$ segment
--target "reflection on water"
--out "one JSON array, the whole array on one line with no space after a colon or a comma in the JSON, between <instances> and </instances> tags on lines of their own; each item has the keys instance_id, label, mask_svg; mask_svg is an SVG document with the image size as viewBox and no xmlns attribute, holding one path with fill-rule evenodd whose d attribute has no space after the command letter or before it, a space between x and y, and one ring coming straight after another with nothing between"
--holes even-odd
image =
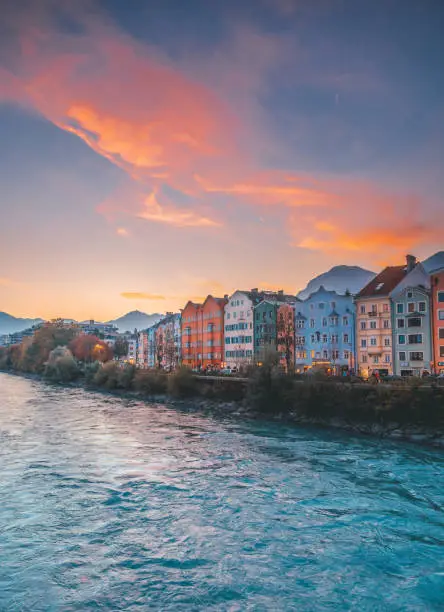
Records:
<instances>
[{"instance_id":1,"label":"reflection on water","mask_svg":"<svg viewBox=\"0 0 444 612\"><path fill-rule=\"evenodd\" d=\"M328 432L259 423L225 422L156 405L118 399L76 389L62 389L0 373L0 610L326 610L423 610L444 609L444 456L442 452Z\"/></svg>"}]
</instances>

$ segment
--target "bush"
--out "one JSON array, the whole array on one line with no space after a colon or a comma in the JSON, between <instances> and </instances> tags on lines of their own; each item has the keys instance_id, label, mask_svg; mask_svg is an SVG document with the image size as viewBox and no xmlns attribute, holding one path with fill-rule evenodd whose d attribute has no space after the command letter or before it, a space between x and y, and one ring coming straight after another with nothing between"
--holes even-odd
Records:
<instances>
[{"instance_id":1,"label":"bush","mask_svg":"<svg viewBox=\"0 0 444 612\"><path fill-rule=\"evenodd\" d=\"M117 381L118 388L125 390L131 389L135 374L136 370L135 366L131 364L125 364L125 366L120 368L118 372Z\"/></svg>"},{"instance_id":2,"label":"bush","mask_svg":"<svg viewBox=\"0 0 444 612\"><path fill-rule=\"evenodd\" d=\"M249 404L254 408L265 413L279 413L290 409L292 400L292 392L294 388L294 382L292 377L282 372L278 365L278 356L274 355L269 355L264 361L262 366L254 368L250 375L248 382L246 398Z\"/></svg>"},{"instance_id":3,"label":"bush","mask_svg":"<svg viewBox=\"0 0 444 612\"><path fill-rule=\"evenodd\" d=\"M81 373L75 360L69 349L61 346L54 349L50 352L48 360L45 365L44 372L45 378L54 382L62 382L62 383L74 381L79 377Z\"/></svg>"},{"instance_id":4,"label":"bush","mask_svg":"<svg viewBox=\"0 0 444 612\"><path fill-rule=\"evenodd\" d=\"M189 368L181 367L168 377L168 385L167 389L169 394L174 397L181 398L196 396L198 393L198 382Z\"/></svg>"},{"instance_id":5,"label":"bush","mask_svg":"<svg viewBox=\"0 0 444 612\"><path fill-rule=\"evenodd\" d=\"M94 384L100 387L110 390L118 388L119 372L119 367L117 363L109 361L97 370L95 375L93 379Z\"/></svg>"},{"instance_id":6,"label":"bush","mask_svg":"<svg viewBox=\"0 0 444 612\"><path fill-rule=\"evenodd\" d=\"M97 372L101 366L100 362L96 361L95 362L89 363L85 363L83 366L83 372L85 381L88 385L94 383L94 379Z\"/></svg>"},{"instance_id":7,"label":"bush","mask_svg":"<svg viewBox=\"0 0 444 612\"><path fill-rule=\"evenodd\" d=\"M133 381L133 388L137 391L145 395L165 394L167 390L167 380L168 376L165 372L157 370L136 370Z\"/></svg>"}]
</instances>

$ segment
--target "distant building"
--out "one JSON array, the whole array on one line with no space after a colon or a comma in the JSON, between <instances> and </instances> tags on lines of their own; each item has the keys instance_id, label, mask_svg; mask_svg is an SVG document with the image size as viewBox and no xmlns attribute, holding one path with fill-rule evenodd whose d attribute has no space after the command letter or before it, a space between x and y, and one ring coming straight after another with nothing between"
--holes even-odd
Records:
<instances>
[{"instance_id":1,"label":"distant building","mask_svg":"<svg viewBox=\"0 0 444 612\"><path fill-rule=\"evenodd\" d=\"M255 362L260 365L264 360L268 354L277 353L277 314L280 303L276 300L265 298L254 307L254 354Z\"/></svg>"},{"instance_id":2,"label":"distant building","mask_svg":"<svg viewBox=\"0 0 444 612\"><path fill-rule=\"evenodd\" d=\"M328 291L322 286L305 300L296 305L295 322L295 372L303 372L314 367L323 369L337 375L355 370L355 334L354 330L355 316L353 298L350 294L342 295L334 291Z\"/></svg>"},{"instance_id":3,"label":"distant building","mask_svg":"<svg viewBox=\"0 0 444 612\"><path fill-rule=\"evenodd\" d=\"M92 335L96 335L98 337L103 339L106 336L111 337L115 337L118 333L118 328L114 325L107 323L103 323L91 320L81 322L76 325L79 329L81 333Z\"/></svg>"},{"instance_id":4,"label":"distant building","mask_svg":"<svg viewBox=\"0 0 444 612\"><path fill-rule=\"evenodd\" d=\"M156 366L168 370L173 370L179 366L181 358L181 340L180 333L181 317L180 313L167 313L167 315L158 322L155 326L156 362Z\"/></svg>"},{"instance_id":5,"label":"distant building","mask_svg":"<svg viewBox=\"0 0 444 612\"><path fill-rule=\"evenodd\" d=\"M358 372L366 378L376 370L381 374L393 374L394 370L392 342L392 331L391 294L406 276L416 265L416 258L412 256L407 256L407 265L387 267L366 285L357 295L355 299L356 311L356 344Z\"/></svg>"},{"instance_id":6,"label":"distant building","mask_svg":"<svg viewBox=\"0 0 444 612\"><path fill-rule=\"evenodd\" d=\"M432 368L435 373L444 373L444 267L431 272L431 304L432 334L433 347L432 360Z\"/></svg>"},{"instance_id":7,"label":"distant building","mask_svg":"<svg viewBox=\"0 0 444 612\"><path fill-rule=\"evenodd\" d=\"M419 262L391 292L392 306L393 371L395 375L410 376L421 376L425 371L430 372L432 364L432 345L431 322L430 289L430 277Z\"/></svg>"},{"instance_id":8,"label":"distant building","mask_svg":"<svg viewBox=\"0 0 444 612\"><path fill-rule=\"evenodd\" d=\"M300 300L296 301L298 302L281 304L278 306L277 317L277 349L279 354L280 366L287 372L294 370L295 362L295 316L296 308Z\"/></svg>"}]
</instances>

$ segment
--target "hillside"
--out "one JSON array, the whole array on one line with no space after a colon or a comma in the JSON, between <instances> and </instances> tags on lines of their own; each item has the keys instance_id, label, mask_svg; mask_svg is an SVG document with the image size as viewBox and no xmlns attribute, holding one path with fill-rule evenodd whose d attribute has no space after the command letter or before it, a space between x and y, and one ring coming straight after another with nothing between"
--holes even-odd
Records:
<instances>
[{"instance_id":1,"label":"hillside","mask_svg":"<svg viewBox=\"0 0 444 612\"><path fill-rule=\"evenodd\" d=\"M299 292L298 297L301 299L307 299L310 294L318 290L321 285L328 290L333 290L341 294L345 294L347 290L353 294L358 293L375 275L375 273L357 266L340 265L332 268L327 272L321 274L313 279L308 283L306 288Z\"/></svg>"},{"instance_id":2,"label":"hillside","mask_svg":"<svg viewBox=\"0 0 444 612\"><path fill-rule=\"evenodd\" d=\"M22 331L26 329L31 327L36 324L42 322L42 319L38 318L34 319L26 318L21 318L15 317L9 314L4 312L0 312L0 335L13 333Z\"/></svg>"},{"instance_id":3,"label":"hillside","mask_svg":"<svg viewBox=\"0 0 444 612\"><path fill-rule=\"evenodd\" d=\"M133 331L135 329L140 330L148 328L162 318L162 315L157 313L149 314L134 310L114 320L108 321L108 323L117 326L120 332Z\"/></svg>"}]
</instances>

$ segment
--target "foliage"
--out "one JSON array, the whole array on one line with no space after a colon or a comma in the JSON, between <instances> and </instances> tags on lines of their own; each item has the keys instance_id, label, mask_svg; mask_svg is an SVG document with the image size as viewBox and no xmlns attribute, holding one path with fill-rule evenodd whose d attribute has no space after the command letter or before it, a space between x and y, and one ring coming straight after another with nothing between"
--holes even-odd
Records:
<instances>
[{"instance_id":1,"label":"foliage","mask_svg":"<svg viewBox=\"0 0 444 612\"><path fill-rule=\"evenodd\" d=\"M109 361L98 368L95 375L93 379L93 383L98 386L109 390L118 389L119 371L119 365L115 362Z\"/></svg>"},{"instance_id":2,"label":"foliage","mask_svg":"<svg viewBox=\"0 0 444 612\"><path fill-rule=\"evenodd\" d=\"M127 356L128 352L129 345L128 341L124 338L120 337L118 337L115 342L113 349L114 356L119 359L120 359Z\"/></svg>"},{"instance_id":3,"label":"foliage","mask_svg":"<svg viewBox=\"0 0 444 612\"><path fill-rule=\"evenodd\" d=\"M166 393L167 387L167 380L168 376L165 372L158 370L149 369L145 370L136 370L133 382L133 388L137 391L145 395L149 395L162 394Z\"/></svg>"},{"instance_id":4,"label":"foliage","mask_svg":"<svg viewBox=\"0 0 444 612\"><path fill-rule=\"evenodd\" d=\"M283 373L278 366L279 360L279 355L274 352L268 353L261 366L254 368L251 373L248 381L247 392L247 402L256 409L262 412L275 413L281 413L289 405L290 391L292 384L292 378Z\"/></svg>"},{"instance_id":5,"label":"foliage","mask_svg":"<svg viewBox=\"0 0 444 612\"><path fill-rule=\"evenodd\" d=\"M95 361L91 363L84 363L83 366L83 374L85 381L86 384L90 384L94 382L94 378L98 370L101 366L100 362L96 361Z\"/></svg>"},{"instance_id":6,"label":"foliage","mask_svg":"<svg viewBox=\"0 0 444 612\"><path fill-rule=\"evenodd\" d=\"M194 396L198 394L198 382L189 368L181 367L168 377L168 385L167 389L169 394L174 397L181 398Z\"/></svg>"},{"instance_id":7,"label":"foliage","mask_svg":"<svg viewBox=\"0 0 444 612\"><path fill-rule=\"evenodd\" d=\"M77 364L70 350L66 347L57 347L52 350L45 365L44 377L54 382L60 382L64 383L73 381L79 377L81 373Z\"/></svg>"},{"instance_id":8,"label":"foliage","mask_svg":"<svg viewBox=\"0 0 444 612\"><path fill-rule=\"evenodd\" d=\"M69 346L74 356L79 360L85 362L89 362L98 361L104 363L112 359L113 355L113 351L105 342L94 335L80 334L71 342Z\"/></svg>"}]
</instances>

